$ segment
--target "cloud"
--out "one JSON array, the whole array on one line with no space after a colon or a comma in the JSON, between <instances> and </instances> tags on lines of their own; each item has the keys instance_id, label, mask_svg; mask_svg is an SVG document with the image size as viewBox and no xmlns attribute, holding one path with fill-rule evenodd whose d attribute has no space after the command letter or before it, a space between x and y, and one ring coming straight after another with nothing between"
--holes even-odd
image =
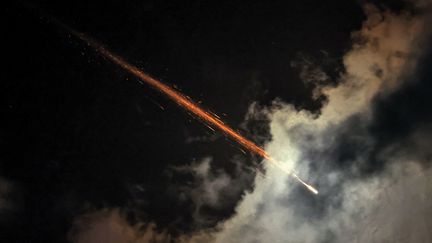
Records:
<instances>
[{"instance_id":1,"label":"cloud","mask_svg":"<svg viewBox=\"0 0 432 243\"><path fill-rule=\"evenodd\" d=\"M221 213L225 213L226 208L233 208L248 183L253 180L252 173L244 173L244 168L238 159L232 161L236 166L235 173L237 177L231 177L222 170L218 170L214 171L211 167L213 160L210 156L183 166L172 167L166 172L178 175L192 174L192 179L190 183L177 184L167 190L176 195L181 195L176 200L184 202L188 202L191 208L187 210L192 212L190 225L196 230L213 227L218 221ZM119 208L108 208L90 209L90 211L74 217L73 226L69 231L69 240L75 243L92 243L103 242L130 243L153 242L158 243L169 242L177 237L181 239L188 239L189 236L176 233L173 236L171 232L163 229L146 216L143 218L132 220L128 217L131 210L135 213L142 214L140 207L147 202L141 202L141 196L132 200L129 205ZM140 190L145 190L138 185L135 185L141 188Z\"/></svg>"},{"instance_id":2,"label":"cloud","mask_svg":"<svg viewBox=\"0 0 432 243\"><path fill-rule=\"evenodd\" d=\"M219 219L218 215L224 212L228 208L233 208L247 184L252 181L252 173L248 173L242 165L239 159L235 159L230 162L235 163L235 168L233 172L236 176L232 177L220 169L215 171L211 167L213 160L211 157L205 157L200 160L188 165L172 168L174 173L191 173L193 177L193 182L180 188L176 185L179 194L183 195L188 198L193 206L192 215L194 227L199 229L215 225Z\"/></svg>"},{"instance_id":3,"label":"cloud","mask_svg":"<svg viewBox=\"0 0 432 243\"><path fill-rule=\"evenodd\" d=\"M388 242L427 242L432 236L428 229L432 227L432 223L428 215L432 215L431 200L431 184L432 169L424 166L424 162L430 162L431 156L427 149L432 137L427 126L418 129L409 136L378 147L379 138L370 133L369 127L375 122L374 107L376 100L385 100L398 90L403 88L412 81L426 41L426 16L410 14L406 12L394 13L388 10L381 10L369 4L364 7L367 18L361 29L352 34L353 45L343 58L344 70L340 75L337 86L325 85L320 81L327 78L320 68L304 67L301 75L308 83L317 78L316 93L327 97L327 101L318 114L296 108L278 99L269 107L251 111L264 114L270 118L270 129L273 140L266 145L266 150L278 160L318 187L321 193L317 196L312 195L288 175L276 168L267 165L266 177L256 177L254 190L247 193L237 207L235 216L209 231L201 231L194 236L182 238L183 242ZM383 162L379 167L378 160Z\"/></svg>"},{"instance_id":4,"label":"cloud","mask_svg":"<svg viewBox=\"0 0 432 243\"><path fill-rule=\"evenodd\" d=\"M75 218L73 228L69 233L69 240L75 243L141 243L158 242L156 243L170 242L170 236L163 232L158 232L154 224L150 223L142 224L131 226L124 216L118 208L107 208L81 215Z\"/></svg>"}]
</instances>

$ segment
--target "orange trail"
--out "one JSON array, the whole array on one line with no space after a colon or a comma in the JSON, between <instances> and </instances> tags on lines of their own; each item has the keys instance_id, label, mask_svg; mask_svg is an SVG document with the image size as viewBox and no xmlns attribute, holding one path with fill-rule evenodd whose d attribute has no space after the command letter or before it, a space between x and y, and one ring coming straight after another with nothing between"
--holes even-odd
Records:
<instances>
[{"instance_id":1,"label":"orange trail","mask_svg":"<svg viewBox=\"0 0 432 243\"><path fill-rule=\"evenodd\" d=\"M200 119L210 126L218 129L249 151L254 153L260 156L278 168L289 174L313 193L318 194L318 191L312 186L303 181L299 176L288 169L280 162L274 159L261 147L246 138L227 125L216 116L200 107L199 105L178 91L145 73L137 67L129 63L124 59L108 50L100 43L86 35L70 28L59 21L52 18L53 22L66 29L71 33L86 43L104 57L110 60L125 70L165 95L180 106Z\"/></svg>"}]
</instances>

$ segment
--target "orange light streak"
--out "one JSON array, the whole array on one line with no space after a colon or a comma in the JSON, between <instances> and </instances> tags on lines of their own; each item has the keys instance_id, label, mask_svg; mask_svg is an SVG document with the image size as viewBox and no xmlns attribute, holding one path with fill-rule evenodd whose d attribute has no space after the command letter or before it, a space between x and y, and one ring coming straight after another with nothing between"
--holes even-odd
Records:
<instances>
[{"instance_id":1,"label":"orange light streak","mask_svg":"<svg viewBox=\"0 0 432 243\"><path fill-rule=\"evenodd\" d=\"M178 91L145 73L137 67L129 63L121 57L111 52L98 42L82 33L76 31L58 21L54 21L58 24L86 43L93 48L104 57L110 60L128 72L141 80L160 92L183 108L187 111L193 114L198 118L205 122L209 127L216 128L223 132L227 136L238 143L246 149L260 156L265 159L273 165L292 176L309 190L315 194L319 192L312 186L303 181L299 176L288 169L280 162L274 159L261 147L244 137L226 124L217 116L207 111L202 108L188 97L182 94Z\"/></svg>"}]
</instances>

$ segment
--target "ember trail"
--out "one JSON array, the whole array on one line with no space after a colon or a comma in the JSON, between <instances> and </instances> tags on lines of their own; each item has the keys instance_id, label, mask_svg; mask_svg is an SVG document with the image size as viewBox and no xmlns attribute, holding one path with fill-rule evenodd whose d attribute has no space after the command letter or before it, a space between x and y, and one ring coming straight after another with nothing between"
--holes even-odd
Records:
<instances>
[{"instance_id":1,"label":"ember trail","mask_svg":"<svg viewBox=\"0 0 432 243\"><path fill-rule=\"evenodd\" d=\"M93 48L102 56L108 59L122 68L126 71L138 78L160 92L190 113L205 122L209 126L217 129L249 151L260 156L273 165L289 174L295 179L309 190L315 194L318 194L318 190L301 179L297 174L285 167L283 163L272 158L264 149L242 135L224 123L220 118L201 107L195 102L177 90L148 75L137 67L131 64L121 57L107 49L102 44L83 33L74 30L56 19L50 18L54 23L66 30L84 42L89 46Z\"/></svg>"}]
</instances>

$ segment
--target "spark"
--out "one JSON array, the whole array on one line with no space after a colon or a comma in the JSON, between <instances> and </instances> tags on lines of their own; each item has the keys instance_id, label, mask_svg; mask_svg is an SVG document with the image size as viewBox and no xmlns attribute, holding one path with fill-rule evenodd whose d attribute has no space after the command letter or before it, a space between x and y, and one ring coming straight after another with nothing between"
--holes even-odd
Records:
<instances>
[{"instance_id":1,"label":"spark","mask_svg":"<svg viewBox=\"0 0 432 243\"><path fill-rule=\"evenodd\" d=\"M86 43L90 47L94 48L100 55L111 61L119 66L123 69L160 92L190 113L201 120L205 122L207 126L213 130L216 128L225 134L225 135L238 143L247 150L260 156L273 165L290 175L308 189L315 194L318 194L318 190L303 180L295 173L286 168L283 163L271 157L264 149L242 135L223 122L220 118L212 112L208 111L201 107L189 97L181 93L174 88L152 77L144 72L136 66L131 64L121 57L112 52L106 48L102 44L90 37L69 27L56 19L51 18L52 21Z\"/></svg>"}]
</instances>

